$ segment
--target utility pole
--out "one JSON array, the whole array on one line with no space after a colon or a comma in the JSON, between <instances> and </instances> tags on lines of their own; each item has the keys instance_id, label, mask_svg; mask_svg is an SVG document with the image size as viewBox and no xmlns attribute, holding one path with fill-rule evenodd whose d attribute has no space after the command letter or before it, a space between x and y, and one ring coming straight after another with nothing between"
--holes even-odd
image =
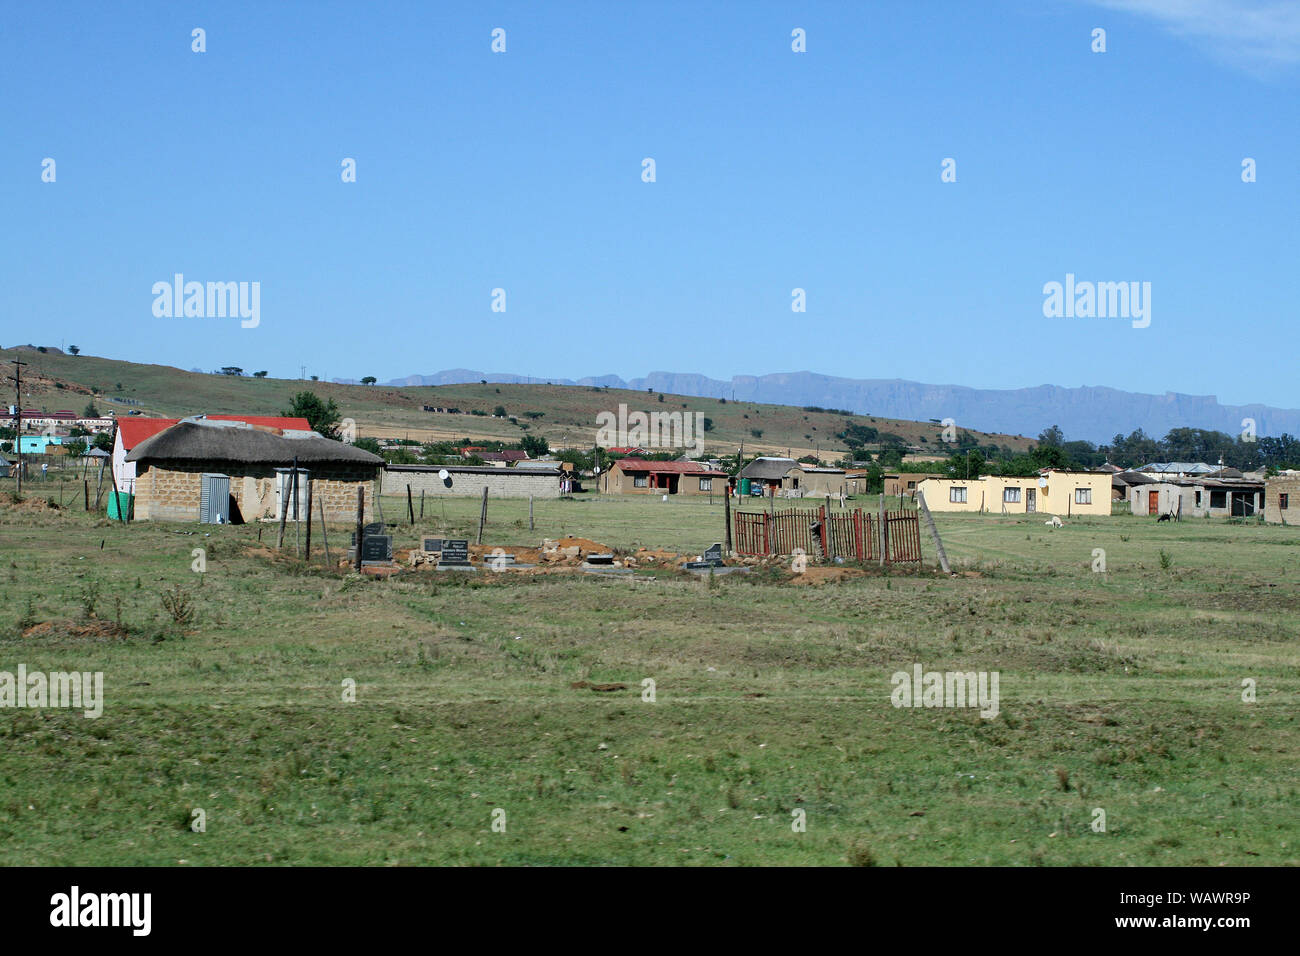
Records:
<instances>
[{"instance_id":1,"label":"utility pole","mask_svg":"<svg viewBox=\"0 0 1300 956\"><path fill-rule=\"evenodd\" d=\"M23 457L21 441L22 429L21 367L28 364L16 359L12 361L15 368L15 374L11 377L15 384L15 448L17 453L16 494L21 495L22 489L23 463Z\"/></svg>"}]
</instances>

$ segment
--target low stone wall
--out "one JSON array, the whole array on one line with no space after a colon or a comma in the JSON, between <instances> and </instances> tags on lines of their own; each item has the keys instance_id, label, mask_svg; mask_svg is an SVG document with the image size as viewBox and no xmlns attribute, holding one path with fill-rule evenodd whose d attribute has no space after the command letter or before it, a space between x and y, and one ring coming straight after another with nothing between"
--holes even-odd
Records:
<instances>
[{"instance_id":1,"label":"low stone wall","mask_svg":"<svg viewBox=\"0 0 1300 956\"><path fill-rule=\"evenodd\" d=\"M423 492L428 497L481 497L484 486L488 489L489 498L560 498L560 471L535 471L511 468L446 466L450 477L445 481L439 478L440 466L389 465L382 475L382 493L386 495L405 495L407 485L416 498Z\"/></svg>"}]
</instances>

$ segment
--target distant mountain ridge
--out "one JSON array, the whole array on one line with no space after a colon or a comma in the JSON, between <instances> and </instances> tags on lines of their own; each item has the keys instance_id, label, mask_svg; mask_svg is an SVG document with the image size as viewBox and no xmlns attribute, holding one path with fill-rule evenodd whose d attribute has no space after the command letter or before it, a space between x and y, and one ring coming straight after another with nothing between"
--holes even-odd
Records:
<instances>
[{"instance_id":1,"label":"distant mountain ridge","mask_svg":"<svg viewBox=\"0 0 1300 956\"><path fill-rule=\"evenodd\" d=\"M1243 419L1253 419L1257 435L1300 434L1300 411L1257 404L1233 406L1220 404L1214 396L1198 396L1169 392L1162 395L1129 392L1102 386L1065 387L1050 385L1002 390L895 380L840 378L806 371L755 376L742 375L725 382L694 373L655 372L627 381L614 374L575 380L453 369L429 375L412 375L385 383L391 386L434 386L477 382L601 386L768 403L846 409L859 414L914 420L953 418L958 427L1031 436L1052 425L1059 425L1069 440L1084 439L1099 443L1109 442L1117 433L1127 434L1138 427L1157 438L1178 427L1213 429L1236 435L1243 430Z\"/></svg>"}]
</instances>

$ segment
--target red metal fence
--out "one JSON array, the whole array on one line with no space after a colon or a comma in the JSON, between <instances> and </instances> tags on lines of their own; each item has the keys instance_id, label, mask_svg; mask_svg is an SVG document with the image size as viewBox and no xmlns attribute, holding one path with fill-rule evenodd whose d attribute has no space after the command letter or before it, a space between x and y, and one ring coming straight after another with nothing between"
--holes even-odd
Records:
<instances>
[{"instance_id":1,"label":"red metal fence","mask_svg":"<svg viewBox=\"0 0 1300 956\"><path fill-rule=\"evenodd\" d=\"M879 562L882 551L881 523L878 517L862 508L828 513L824 505L815 509L792 509L770 512L750 512L738 511L734 513L734 546L738 553L750 555L788 555L800 547L811 559L843 557L846 561ZM920 562L921 555L918 513L911 511L885 512L885 560L889 563Z\"/></svg>"}]
</instances>

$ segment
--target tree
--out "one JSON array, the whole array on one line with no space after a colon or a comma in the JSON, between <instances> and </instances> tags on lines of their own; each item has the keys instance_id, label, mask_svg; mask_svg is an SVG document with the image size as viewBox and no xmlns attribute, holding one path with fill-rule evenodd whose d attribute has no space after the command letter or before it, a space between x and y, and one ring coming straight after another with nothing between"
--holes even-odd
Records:
<instances>
[{"instance_id":1,"label":"tree","mask_svg":"<svg viewBox=\"0 0 1300 956\"><path fill-rule=\"evenodd\" d=\"M231 366L227 366L222 368L220 372L224 375L237 377L243 375L243 368Z\"/></svg>"},{"instance_id":2,"label":"tree","mask_svg":"<svg viewBox=\"0 0 1300 956\"><path fill-rule=\"evenodd\" d=\"M68 349L69 353L74 356L78 355L81 351L79 347L75 345L71 345Z\"/></svg>"},{"instance_id":3,"label":"tree","mask_svg":"<svg viewBox=\"0 0 1300 956\"><path fill-rule=\"evenodd\" d=\"M539 458L549 453L549 443L545 437L538 435L526 435L521 439L520 446L531 458Z\"/></svg>"},{"instance_id":4,"label":"tree","mask_svg":"<svg viewBox=\"0 0 1300 956\"><path fill-rule=\"evenodd\" d=\"M269 371L263 370L254 373L254 377L259 379L266 378Z\"/></svg>"},{"instance_id":5,"label":"tree","mask_svg":"<svg viewBox=\"0 0 1300 956\"><path fill-rule=\"evenodd\" d=\"M76 439L65 444L65 454L70 458L79 458L84 456L86 452L87 446L86 442L80 439Z\"/></svg>"},{"instance_id":6,"label":"tree","mask_svg":"<svg viewBox=\"0 0 1300 956\"><path fill-rule=\"evenodd\" d=\"M1054 425L1039 434L1038 440L1041 445L1060 448L1064 441L1064 434L1058 425Z\"/></svg>"},{"instance_id":7,"label":"tree","mask_svg":"<svg viewBox=\"0 0 1300 956\"><path fill-rule=\"evenodd\" d=\"M377 382L377 378L374 376L365 376L360 380L363 385L372 385Z\"/></svg>"},{"instance_id":8,"label":"tree","mask_svg":"<svg viewBox=\"0 0 1300 956\"><path fill-rule=\"evenodd\" d=\"M113 443L112 435L107 432L102 432L95 435L92 444L93 447L107 452L111 452Z\"/></svg>"},{"instance_id":9,"label":"tree","mask_svg":"<svg viewBox=\"0 0 1300 956\"><path fill-rule=\"evenodd\" d=\"M494 417L503 418L507 417L507 411L505 407L501 405L497 405L493 412Z\"/></svg>"},{"instance_id":10,"label":"tree","mask_svg":"<svg viewBox=\"0 0 1300 956\"><path fill-rule=\"evenodd\" d=\"M92 399L85 407L83 411L83 418L97 418L101 416Z\"/></svg>"},{"instance_id":11,"label":"tree","mask_svg":"<svg viewBox=\"0 0 1300 956\"><path fill-rule=\"evenodd\" d=\"M326 437L338 440L340 416L335 400L331 398L326 402L311 391L301 391L294 396L291 408L281 413L284 417L301 417L306 419L313 430Z\"/></svg>"}]
</instances>

